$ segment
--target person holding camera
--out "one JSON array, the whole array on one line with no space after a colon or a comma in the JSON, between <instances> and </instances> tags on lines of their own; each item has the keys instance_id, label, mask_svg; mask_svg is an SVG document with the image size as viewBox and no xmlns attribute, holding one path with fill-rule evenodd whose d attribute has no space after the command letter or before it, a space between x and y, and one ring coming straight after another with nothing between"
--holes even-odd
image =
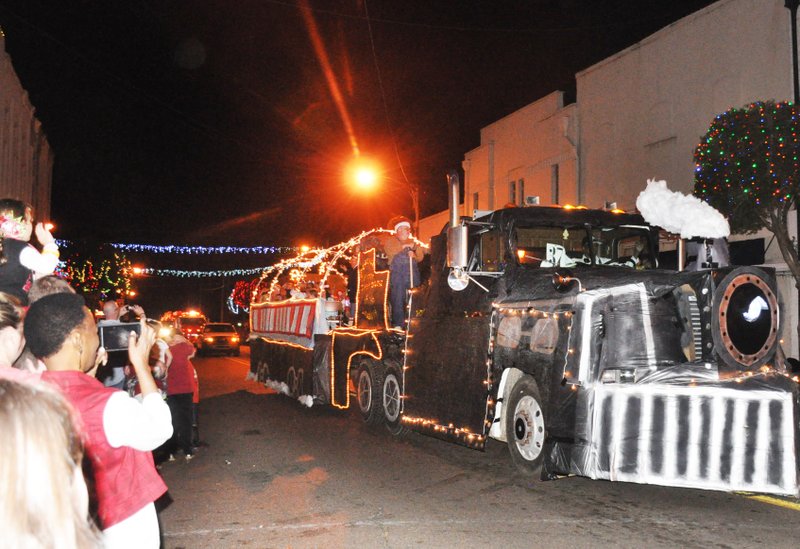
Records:
<instances>
[{"instance_id":1,"label":"person holding camera","mask_svg":"<svg viewBox=\"0 0 800 549\"><path fill-rule=\"evenodd\" d=\"M139 325L140 335L133 331L128 334L128 354L137 376L143 397L141 403L126 393L104 386L93 375L105 354L100 348L98 334L93 316L81 296L69 293L58 293L41 298L30 306L24 321L24 335L33 354L45 364L47 371L42 374L42 380L57 386L78 414L87 456L91 464L98 506L98 513L106 547L158 548L160 544L158 522L154 502L168 490L155 468L152 451L172 435L172 425L169 408L159 394L148 363L149 354L156 337L155 331L142 318Z\"/></svg>"},{"instance_id":2,"label":"person holding camera","mask_svg":"<svg viewBox=\"0 0 800 549\"><path fill-rule=\"evenodd\" d=\"M124 369L128 362L127 351L122 350L108 352L108 360L106 364L98 370L97 378L107 387L111 387L123 390L126 390L126 380ZM145 313L141 306L135 305L123 305L121 308L115 300L108 300L103 305L104 319L98 321L97 325L99 329L104 326L111 326L123 324L121 318L125 316L134 316L138 319L145 318Z\"/></svg>"},{"instance_id":3,"label":"person holding camera","mask_svg":"<svg viewBox=\"0 0 800 549\"><path fill-rule=\"evenodd\" d=\"M394 230L394 234L384 241L384 250L388 258L390 273L390 288L391 322L392 327L405 330L406 314L406 309L408 302L408 291L420 284L420 276L418 264L424 258L424 251L411 236L411 223L407 218L400 216L390 220L390 225Z\"/></svg>"}]
</instances>

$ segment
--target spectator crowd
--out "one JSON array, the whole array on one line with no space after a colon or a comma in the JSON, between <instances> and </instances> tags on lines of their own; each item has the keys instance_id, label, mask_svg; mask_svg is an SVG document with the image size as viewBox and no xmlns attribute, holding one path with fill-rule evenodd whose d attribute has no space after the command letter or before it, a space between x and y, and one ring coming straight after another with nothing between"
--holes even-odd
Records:
<instances>
[{"instance_id":1,"label":"spectator crowd","mask_svg":"<svg viewBox=\"0 0 800 549\"><path fill-rule=\"evenodd\" d=\"M156 461L174 460L180 451L188 462L194 455L197 442L192 427L198 380L191 361L195 348L177 331L159 335L159 324L146 318L143 308L106 301L100 322L67 282L53 274L58 262L58 247L50 231L41 223L34 225L32 207L17 200L4 199L0 201L0 429L0 480L4 489L0 499L0 548L70 548L121 547L151 548L160 547L160 533L155 503L168 489L157 470ZM112 345L113 338L122 330L122 343ZM34 234L39 246L29 243Z\"/></svg>"}]
</instances>

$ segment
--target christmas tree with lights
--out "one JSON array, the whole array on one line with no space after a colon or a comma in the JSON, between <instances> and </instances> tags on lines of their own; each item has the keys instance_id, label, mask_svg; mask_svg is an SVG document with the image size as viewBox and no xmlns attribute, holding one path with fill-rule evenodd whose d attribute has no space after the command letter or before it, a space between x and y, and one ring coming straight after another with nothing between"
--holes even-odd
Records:
<instances>
[{"instance_id":1,"label":"christmas tree with lights","mask_svg":"<svg viewBox=\"0 0 800 549\"><path fill-rule=\"evenodd\" d=\"M90 308L101 308L104 301L112 299L127 298L131 291L132 268L130 262L123 253L119 252L108 246L102 246L92 249L85 245L82 249L72 249L60 269L59 275L70 283L75 290L86 298L87 304Z\"/></svg>"},{"instance_id":2,"label":"christmas tree with lights","mask_svg":"<svg viewBox=\"0 0 800 549\"><path fill-rule=\"evenodd\" d=\"M792 102L754 102L741 109L733 108L716 117L694 152L695 170L694 194L714 207L728 218L732 232L749 233L765 228L774 234L784 259L795 277L796 285L800 288L800 268L796 246L788 232L788 214L795 207L800 186L800 146L798 109Z\"/></svg>"}]
</instances>

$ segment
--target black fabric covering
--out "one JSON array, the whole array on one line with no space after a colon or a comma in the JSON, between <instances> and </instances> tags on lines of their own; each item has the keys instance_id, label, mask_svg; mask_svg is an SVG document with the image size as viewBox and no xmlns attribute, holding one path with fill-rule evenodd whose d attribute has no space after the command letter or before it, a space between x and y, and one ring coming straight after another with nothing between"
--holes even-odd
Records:
<instances>
[{"instance_id":1,"label":"black fabric covering","mask_svg":"<svg viewBox=\"0 0 800 549\"><path fill-rule=\"evenodd\" d=\"M486 415L486 402L489 392L484 382L487 378L487 353L489 338L489 316L466 317L452 317L417 318L412 321L411 334L405 382L406 386L405 416L430 420L439 425L448 426L452 424L455 428L466 429L475 434L483 434ZM455 442L464 443L463 437L439 431L439 435Z\"/></svg>"},{"instance_id":2,"label":"black fabric covering","mask_svg":"<svg viewBox=\"0 0 800 549\"><path fill-rule=\"evenodd\" d=\"M317 404L328 404L331 402L330 369L331 337L326 334L324 335L317 335L314 337L313 376L313 390L312 394Z\"/></svg>"},{"instance_id":3,"label":"black fabric covering","mask_svg":"<svg viewBox=\"0 0 800 549\"><path fill-rule=\"evenodd\" d=\"M259 338L259 343L254 345L251 342L251 372L254 367L260 381L271 380L281 382L286 382L289 368L293 367L297 373L299 381L298 390L299 395L305 395L312 394L313 386L313 366L314 350L306 349L277 342L269 341Z\"/></svg>"}]
</instances>

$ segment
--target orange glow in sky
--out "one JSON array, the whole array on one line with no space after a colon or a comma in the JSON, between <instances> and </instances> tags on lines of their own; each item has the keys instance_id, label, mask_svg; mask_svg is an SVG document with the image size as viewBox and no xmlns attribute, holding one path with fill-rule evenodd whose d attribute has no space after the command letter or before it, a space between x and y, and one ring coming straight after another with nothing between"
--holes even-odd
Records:
<instances>
[{"instance_id":1,"label":"orange glow in sky","mask_svg":"<svg viewBox=\"0 0 800 549\"><path fill-rule=\"evenodd\" d=\"M324 45L310 7L307 0L300 0L300 10L302 14L316 55L323 71L333 100L338 110L347 134L354 156L358 157L360 153L352 123L328 55Z\"/></svg>"}]
</instances>

